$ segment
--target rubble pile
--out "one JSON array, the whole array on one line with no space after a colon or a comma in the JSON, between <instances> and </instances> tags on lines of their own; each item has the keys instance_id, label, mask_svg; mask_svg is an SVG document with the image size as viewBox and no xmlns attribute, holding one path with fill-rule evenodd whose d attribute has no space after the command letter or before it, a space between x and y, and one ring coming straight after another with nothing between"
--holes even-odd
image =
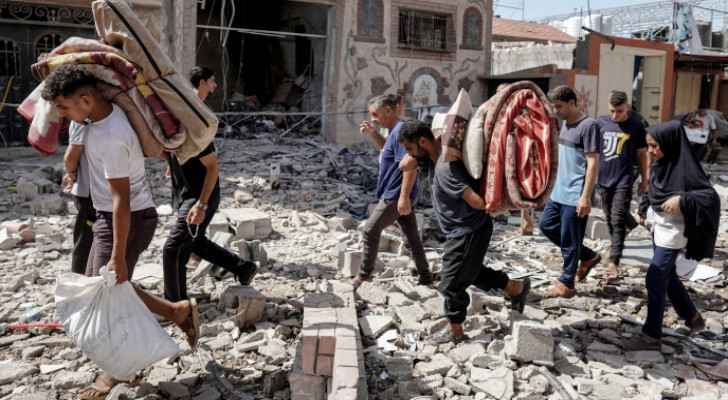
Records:
<instances>
[{"instance_id":1,"label":"rubble pile","mask_svg":"<svg viewBox=\"0 0 728 400\"><path fill-rule=\"evenodd\" d=\"M630 234L623 262L624 277L615 285L603 285L604 266L596 269L578 288L578 296L570 300L541 298L539 294L561 271L561 253L542 236L520 237L517 218L499 217L486 262L515 278L530 277L534 291L523 315L511 311L501 294L471 290L471 304L465 326L470 342L435 346L426 339L446 327L441 296L435 288L417 286L407 248L397 229L388 229L382 237L374 282L365 282L354 295L348 282L361 263L360 227L374 198L377 168L375 151L364 148L345 149L311 138L258 135L246 140L218 140L221 165L222 205L208 232L211 239L260 264L251 288L238 286L232 277L212 278L213 266L205 262L188 265L189 294L199 299L203 333L198 351L190 351L180 331L171 325L163 325L185 351L140 372L138 381L119 384L107 399L294 399L450 399L653 399L657 398L728 399L728 352L725 348L728 302L728 288L725 283L726 231L720 235L716 258L698 265L686 281L709 328L698 337L689 338L673 310L666 312L667 337L661 351L623 352L620 343L637 332L646 312L645 271L651 255L649 233L641 227ZM0 152L0 333L0 399L76 399L79 390L91 383L98 371L54 323L53 294L57 273L70 270L71 230L75 213L71 200L57 195L62 169L61 157L39 158L30 150ZM135 269L135 281L156 294L162 291L161 251L172 220L171 193L164 162L149 160L147 173L160 216L157 235ZM428 208L417 207L429 263L438 271L442 252ZM716 167L709 170L723 199L728 199L728 169ZM603 252L609 243L597 228L588 245Z\"/></svg>"}]
</instances>

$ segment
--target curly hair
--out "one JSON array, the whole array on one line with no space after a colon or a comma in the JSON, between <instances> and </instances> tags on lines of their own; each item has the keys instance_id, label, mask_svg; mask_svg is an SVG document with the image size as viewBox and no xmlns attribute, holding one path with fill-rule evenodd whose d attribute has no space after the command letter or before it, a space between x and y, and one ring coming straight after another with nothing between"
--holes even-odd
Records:
<instances>
[{"instance_id":1,"label":"curly hair","mask_svg":"<svg viewBox=\"0 0 728 400\"><path fill-rule=\"evenodd\" d=\"M50 73L45 80L45 85L41 93L42 98L48 101L51 101L60 96L68 97L72 95L78 90L85 87L95 87L97 80L90 72L78 65L64 65Z\"/></svg>"}]
</instances>

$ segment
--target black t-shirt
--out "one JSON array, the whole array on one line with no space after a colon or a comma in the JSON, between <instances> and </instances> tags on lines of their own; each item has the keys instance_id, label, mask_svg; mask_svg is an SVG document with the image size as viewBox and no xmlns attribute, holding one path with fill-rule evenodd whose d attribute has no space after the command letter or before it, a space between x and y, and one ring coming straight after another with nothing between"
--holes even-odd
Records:
<instances>
[{"instance_id":1,"label":"black t-shirt","mask_svg":"<svg viewBox=\"0 0 728 400\"><path fill-rule=\"evenodd\" d=\"M600 127L602 135L602 151L600 156L599 175L598 183L600 187L611 189L632 187L636 178L634 166L638 164L638 150L646 148L646 131L644 126L634 113L630 113L629 117L625 122L617 123L607 116L600 117L597 121Z\"/></svg>"},{"instance_id":2,"label":"black t-shirt","mask_svg":"<svg viewBox=\"0 0 728 400\"><path fill-rule=\"evenodd\" d=\"M178 209L182 202L192 199L198 199L202 191L207 170L200 160L202 158L215 152L214 141L198 155L192 158L182 165L180 165L176 157L172 154L168 159L171 171L173 206ZM219 178L213 192L219 191Z\"/></svg>"},{"instance_id":3,"label":"black t-shirt","mask_svg":"<svg viewBox=\"0 0 728 400\"><path fill-rule=\"evenodd\" d=\"M479 181L469 175L462 161L447 162L440 158L435 165L430 160L427 171L431 179L432 203L441 229L447 238L457 238L473 232L481 228L487 220L487 214L482 210L472 208L464 199L464 192L468 187L478 193Z\"/></svg>"}]
</instances>

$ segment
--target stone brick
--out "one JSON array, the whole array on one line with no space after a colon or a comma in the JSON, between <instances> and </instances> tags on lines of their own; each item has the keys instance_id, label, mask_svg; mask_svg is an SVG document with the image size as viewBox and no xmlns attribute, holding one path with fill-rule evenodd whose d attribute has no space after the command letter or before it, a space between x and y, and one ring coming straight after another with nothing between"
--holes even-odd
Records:
<instances>
[{"instance_id":1,"label":"stone brick","mask_svg":"<svg viewBox=\"0 0 728 400\"><path fill-rule=\"evenodd\" d=\"M332 376L334 361L334 356L322 355L321 354L317 356L316 363L316 375L321 376L331 377Z\"/></svg>"},{"instance_id":2,"label":"stone brick","mask_svg":"<svg viewBox=\"0 0 728 400\"><path fill-rule=\"evenodd\" d=\"M335 352L336 346L336 337L318 337L318 355L328 355L333 356Z\"/></svg>"},{"instance_id":3,"label":"stone brick","mask_svg":"<svg viewBox=\"0 0 728 400\"><path fill-rule=\"evenodd\" d=\"M229 219L235 234L235 238L248 240L257 239L266 239L272 232L272 227L271 220L269 215L255 209L249 208L231 208L220 211Z\"/></svg>"},{"instance_id":4,"label":"stone brick","mask_svg":"<svg viewBox=\"0 0 728 400\"><path fill-rule=\"evenodd\" d=\"M295 371L289 374L290 395L291 400L326 400L326 377L305 374L301 372Z\"/></svg>"},{"instance_id":5,"label":"stone brick","mask_svg":"<svg viewBox=\"0 0 728 400\"><path fill-rule=\"evenodd\" d=\"M346 250L343 254L343 262L340 263L340 272L343 276L348 277L352 277L358 274L360 270L363 256L363 252L359 251Z\"/></svg>"},{"instance_id":6,"label":"stone brick","mask_svg":"<svg viewBox=\"0 0 728 400\"><path fill-rule=\"evenodd\" d=\"M537 323L522 321L514 323L513 332L513 340L511 348L511 358L523 362L531 362L543 365L552 366L554 361L553 357L554 347L554 341L551 329Z\"/></svg>"},{"instance_id":7,"label":"stone brick","mask_svg":"<svg viewBox=\"0 0 728 400\"><path fill-rule=\"evenodd\" d=\"M302 339L302 350L301 359L303 372L307 374L314 375L315 373L316 362L316 358L318 354L318 338L314 336L304 336Z\"/></svg>"}]
</instances>

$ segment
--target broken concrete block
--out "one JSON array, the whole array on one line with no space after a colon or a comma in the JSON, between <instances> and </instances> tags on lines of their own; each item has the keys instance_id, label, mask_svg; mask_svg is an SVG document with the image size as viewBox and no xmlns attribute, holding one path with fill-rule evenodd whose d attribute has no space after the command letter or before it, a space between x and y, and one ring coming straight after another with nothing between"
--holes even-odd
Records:
<instances>
[{"instance_id":1,"label":"broken concrete block","mask_svg":"<svg viewBox=\"0 0 728 400\"><path fill-rule=\"evenodd\" d=\"M362 334L366 336L374 337L375 338L380 336L384 332L388 329L394 324L394 320L391 316L383 315L370 315L360 318L359 319L359 325L361 329Z\"/></svg>"},{"instance_id":2,"label":"broken concrete block","mask_svg":"<svg viewBox=\"0 0 728 400\"><path fill-rule=\"evenodd\" d=\"M17 180L16 187L16 191L19 196L21 200L25 201L32 200L39 195L39 187L33 182L29 179L23 176L22 176Z\"/></svg>"},{"instance_id":3,"label":"broken concrete block","mask_svg":"<svg viewBox=\"0 0 728 400\"><path fill-rule=\"evenodd\" d=\"M235 286L228 286L222 294L220 300L223 306L227 308L236 308L236 319L238 327L242 329L252 326L263 318L266 301L265 297L257 290L251 287Z\"/></svg>"},{"instance_id":4,"label":"broken concrete block","mask_svg":"<svg viewBox=\"0 0 728 400\"><path fill-rule=\"evenodd\" d=\"M370 282L363 282L356 292L359 297L363 300L371 304L376 305L382 305L386 304L387 295L385 291L377 285Z\"/></svg>"},{"instance_id":5,"label":"broken concrete block","mask_svg":"<svg viewBox=\"0 0 728 400\"><path fill-rule=\"evenodd\" d=\"M541 324L525 321L519 321L514 324L513 329L513 342L511 343L510 354L511 358L523 362L531 362L542 365L553 366L554 361L553 357L554 347L554 341L551 329L546 327Z\"/></svg>"},{"instance_id":6,"label":"broken concrete block","mask_svg":"<svg viewBox=\"0 0 728 400\"><path fill-rule=\"evenodd\" d=\"M345 251L343 254L343 263L340 263L340 272L343 276L348 277L352 277L357 275L360 270L363 257L363 252L354 250L352 251Z\"/></svg>"},{"instance_id":7,"label":"broken concrete block","mask_svg":"<svg viewBox=\"0 0 728 400\"><path fill-rule=\"evenodd\" d=\"M435 374L445 375L455 364L446 356L438 352L429 362L420 362L416 364L415 369L419 374L421 376L429 376Z\"/></svg>"},{"instance_id":8,"label":"broken concrete block","mask_svg":"<svg viewBox=\"0 0 728 400\"><path fill-rule=\"evenodd\" d=\"M238 250L240 258L247 261L258 262L262 265L266 265L268 262L268 257L267 252L262 244L259 240L254 240L250 241L246 240L242 240L237 242Z\"/></svg>"},{"instance_id":9,"label":"broken concrete block","mask_svg":"<svg viewBox=\"0 0 728 400\"><path fill-rule=\"evenodd\" d=\"M209 237L213 237L215 233L219 232L223 232L227 233L229 232L230 224L226 216L222 213L218 211L213 217L207 229L207 233Z\"/></svg>"},{"instance_id":10,"label":"broken concrete block","mask_svg":"<svg viewBox=\"0 0 728 400\"><path fill-rule=\"evenodd\" d=\"M586 235L588 239L595 240L607 240L611 238L609 233L608 226L604 220L594 217L590 217L587 222Z\"/></svg>"},{"instance_id":11,"label":"broken concrete block","mask_svg":"<svg viewBox=\"0 0 728 400\"><path fill-rule=\"evenodd\" d=\"M0 229L0 250L4 250L6 251L15 248L20 241L20 239L12 236L9 232L7 228L2 228L4 229Z\"/></svg>"},{"instance_id":12,"label":"broken concrete block","mask_svg":"<svg viewBox=\"0 0 728 400\"><path fill-rule=\"evenodd\" d=\"M400 329L406 331L419 331L423 329L422 322L428 313L418 304L416 303L408 306L395 307L395 312L400 322Z\"/></svg>"},{"instance_id":13,"label":"broken concrete block","mask_svg":"<svg viewBox=\"0 0 728 400\"><path fill-rule=\"evenodd\" d=\"M252 208L238 208L234 209L225 209L220 211L229 219L235 234L235 238L248 240L257 239L266 239L272 232L272 226L270 216L267 214Z\"/></svg>"},{"instance_id":14,"label":"broken concrete block","mask_svg":"<svg viewBox=\"0 0 728 400\"><path fill-rule=\"evenodd\" d=\"M475 392L485 393L495 399L499 399L510 400L514 394L514 372L505 367L499 367L494 370L490 370L481 368L473 367L471 370L470 382Z\"/></svg>"},{"instance_id":15,"label":"broken concrete block","mask_svg":"<svg viewBox=\"0 0 728 400\"><path fill-rule=\"evenodd\" d=\"M44 194L39 196L30 202L30 208L33 215L40 216L46 216L64 214L67 210L67 202L57 194Z\"/></svg>"},{"instance_id":16,"label":"broken concrete block","mask_svg":"<svg viewBox=\"0 0 728 400\"><path fill-rule=\"evenodd\" d=\"M400 357L388 357L385 361L385 366L387 371L395 380L400 381L404 381L412 379L413 373L413 360L411 357L404 356Z\"/></svg>"}]
</instances>

